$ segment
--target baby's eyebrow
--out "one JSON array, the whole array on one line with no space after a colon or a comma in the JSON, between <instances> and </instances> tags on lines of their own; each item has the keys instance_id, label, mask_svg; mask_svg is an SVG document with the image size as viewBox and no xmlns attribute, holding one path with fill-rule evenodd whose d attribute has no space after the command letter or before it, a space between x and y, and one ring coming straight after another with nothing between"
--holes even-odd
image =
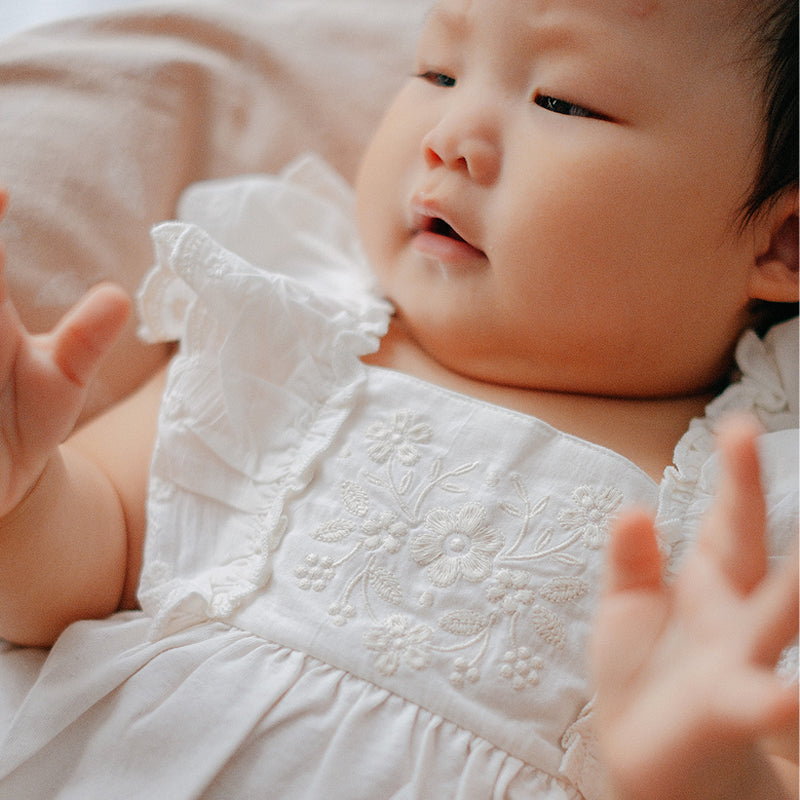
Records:
<instances>
[{"instance_id":1,"label":"baby's eyebrow","mask_svg":"<svg viewBox=\"0 0 800 800\"><path fill-rule=\"evenodd\" d=\"M541 53L546 50L557 49L584 44L586 30L577 29L571 25L554 22L545 22L537 14L528 19L523 15L519 16L517 30L520 40L527 40L531 48ZM425 19L425 28L437 27L452 38L461 39L469 37L474 27L474 23L469 14L461 9L448 8L446 4L438 3L429 10Z\"/></svg>"},{"instance_id":2,"label":"baby's eyebrow","mask_svg":"<svg viewBox=\"0 0 800 800\"><path fill-rule=\"evenodd\" d=\"M441 4L436 4L430 9L426 15L425 20L426 25L432 24L441 26L451 33L458 34L464 34L468 32L472 26L470 21L466 15L462 12L449 9Z\"/></svg>"}]
</instances>

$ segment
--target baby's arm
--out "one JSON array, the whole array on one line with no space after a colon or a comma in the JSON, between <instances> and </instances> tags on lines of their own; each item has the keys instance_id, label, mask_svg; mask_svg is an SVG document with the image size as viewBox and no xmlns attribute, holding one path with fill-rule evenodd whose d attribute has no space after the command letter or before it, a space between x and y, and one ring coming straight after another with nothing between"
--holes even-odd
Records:
<instances>
[{"instance_id":1,"label":"baby's arm","mask_svg":"<svg viewBox=\"0 0 800 800\"><path fill-rule=\"evenodd\" d=\"M149 455L153 443L159 387L148 387L61 445L72 430L85 399L87 383L129 317L130 302L122 291L108 285L88 293L49 335L31 336L23 327L0 278L0 637L23 644L50 645L67 624L79 618L105 616L121 606L131 606L144 524L144 499ZM0 214L5 206L5 195L0 194ZM116 428L114 419L126 427Z\"/></svg>"},{"instance_id":2,"label":"baby's arm","mask_svg":"<svg viewBox=\"0 0 800 800\"><path fill-rule=\"evenodd\" d=\"M598 616L592 657L597 687L598 734L611 788L609 796L623 800L686 798L697 800L747 800L797 797L797 767L775 756L775 741L795 742L784 750L797 755L798 687L788 687L773 672L782 649L792 641L798 628L798 558L795 552L780 569L768 573L765 540L765 511L755 441L757 434L755 423L731 420L720 436L720 454L724 471L721 488L693 550L672 587L665 586L652 518L644 513L631 513L619 522L612 536L608 583Z\"/></svg>"}]
</instances>

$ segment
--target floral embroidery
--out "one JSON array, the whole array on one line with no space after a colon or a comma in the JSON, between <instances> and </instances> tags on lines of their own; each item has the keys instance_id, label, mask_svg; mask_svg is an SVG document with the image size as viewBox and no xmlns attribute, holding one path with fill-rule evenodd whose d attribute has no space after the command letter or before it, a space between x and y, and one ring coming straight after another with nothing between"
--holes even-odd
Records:
<instances>
[{"instance_id":1,"label":"floral embroidery","mask_svg":"<svg viewBox=\"0 0 800 800\"><path fill-rule=\"evenodd\" d=\"M613 488L607 488L597 494L587 487L580 487L574 491L572 496L578 508L564 510L558 514L559 523L564 527L580 533L584 546L590 549L599 549L605 545L607 537L607 525L609 517L616 511L622 500L622 493Z\"/></svg>"},{"instance_id":2,"label":"floral embroidery","mask_svg":"<svg viewBox=\"0 0 800 800\"><path fill-rule=\"evenodd\" d=\"M342 541L347 538L355 531L356 527L352 522L337 519L323 523L311 534L312 538L318 541L326 543L333 543Z\"/></svg>"},{"instance_id":3,"label":"floral embroidery","mask_svg":"<svg viewBox=\"0 0 800 800\"><path fill-rule=\"evenodd\" d=\"M414 670L422 670L429 666L432 657L426 645L432 637L432 631L428 626L421 624L411 627L407 618L402 615L396 614L387 618L381 627L374 628L364 633L362 640L365 648L378 652L376 667L383 674L388 676L395 675L402 662Z\"/></svg>"},{"instance_id":4,"label":"floral embroidery","mask_svg":"<svg viewBox=\"0 0 800 800\"><path fill-rule=\"evenodd\" d=\"M349 619L351 619L356 616L356 611L355 607L349 604L342 604L338 602L334 602L329 608L328 612L334 624L338 626L342 626L346 624Z\"/></svg>"},{"instance_id":5,"label":"floral embroidery","mask_svg":"<svg viewBox=\"0 0 800 800\"><path fill-rule=\"evenodd\" d=\"M494 555L503 547L503 537L487 525L485 519L485 509L480 504L472 502L463 506L454 513L448 509L438 508L426 514L425 523L428 532L419 535L410 544L411 555L418 564L427 567L427 573L431 583L438 587L450 587L461 576L472 582L484 581L491 574Z\"/></svg>"},{"instance_id":6,"label":"floral embroidery","mask_svg":"<svg viewBox=\"0 0 800 800\"><path fill-rule=\"evenodd\" d=\"M344 481L341 486L341 495L343 504L348 511L355 516L362 517L367 513L369 506L369 499L366 493L360 485L353 481Z\"/></svg>"},{"instance_id":7,"label":"floral embroidery","mask_svg":"<svg viewBox=\"0 0 800 800\"><path fill-rule=\"evenodd\" d=\"M480 678L480 674L479 670L463 657L455 658L453 671L449 677L451 684L457 688L464 688L465 682L476 683Z\"/></svg>"},{"instance_id":8,"label":"floral embroidery","mask_svg":"<svg viewBox=\"0 0 800 800\"><path fill-rule=\"evenodd\" d=\"M532 500L521 477L488 467L482 481L496 499L493 509L476 500L448 505L442 499L467 493L461 478L479 469L479 462L467 462L447 470L443 456L436 454L432 429L420 415L404 409L369 426L364 435L367 454L375 469L367 467L339 485L343 516L324 521L308 536L328 550L325 554L311 553L295 569L298 586L305 591L336 591L327 618L339 628L365 615L371 626L361 636L362 646L375 653L375 668L388 677L405 668L425 670L435 663L449 663L449 681L459 690L480 682L486 670L518 692L538 686L546 674L547 654L568 647L568 631L562 618L566 607L589 594L590 586L581 576L586 564L575 552L575 545L594 551L605 544L609 519L622 502L622 493L611 487L582 486L573 490L571 504L544 517L551 500L547 496ZM454 593L463 582L484 585L473 608L453 604ZM410 564L417 566L428 583L408 597L412 584L400 578ZM432 624L414 621L414 612L428 618ZM503 486L511 486L511 496L504 496Z\"/></svg>"},{"instance_id":9,"label":"floral embroidery","mask_svg":"<svg viewBox=\"0 0 800 800\"><path fill-rule=\"evenodd\" d=\"M403 540L408 532L408 525L399 519L392 512L383 512L375 518L365 521L362 526L363 537L362 546L368 550L376 550L382 548L389 553L397 553L402 546Z\"/></svg>"},{"instance_id":10,"label":"floral embroidery","mask_svg":"<svg viewBox=\"0 0 800 800\"><path fill-rule=\"evenodd\" d=\"M379 464L385 464L393 454L404 466L412 466L417 463L420 457L420 450L414 445L429 442L432 436L432 430L427 424L417 422L414 413L404 410L396 413L392 423L376 422L369 426L365 437L374 443L367 449L370 459Z\"/></svg>"},{"instance_id":11,"label":"floral embroidery","mask_svg":"<svg viewBox=\"0 0 800 800\"><path fill-rule=\"evenodd\" d=\"M344 509L355 519L339 518L322 522L310 535L312 539L327 545L340 545L351 542L349 551L326 563L324 576L311 576L307 559L296 568L300 589L308 590L329 581L340 568L360 560L338 597L329 607L328 612L334 624L341 627L358 614L354 597L359 597L361 606L375 623L379 619L373 605L379 600L397 607L405 600L401 582L384 558L401 553L404 549L409 530L424 523L423 503L436 489L447 494L460 494L467 490L457 483L457 478L475 469L476 463L464 464L450 471L443 470L441 459L435 459L424 477L414 469L422 456L422 447L432 439L432 429L411 411L398 411L390 422L372 423L366 434L370 459L381 466L380 472L366 471L363 476L371 489L387 493L395 509L371 513L372 495L357 480L346 480L340 486L340 496ZM463 567L451 565L433 566L434 556L430 564L434 573L455 569L454 575L475 576L491 570L486 554L494 545L487 540L499 535L472 519L468 507L456 525L464 527L463 539L469 542L474 537L476 547L473 555L465 554Z\"/></svg>"},{"instance_id":12,"label":"floral embroidery","mask_svg":"<svg viewBox=\"0 0 800 800\"><path fill-rule=\"evenodd\" d=\"M544 640L557 649L564 649L566 642L566 632L560 618L552 611L540 605L536 605L531 610L531 617L535 630Z\"/></svg>"},{"instance_id":13,"label":"floral embroidery","mask_svg":"<svg viewBox=\"0 0 800 800\"><path fill-rule=\"evenodd\" d=\"M535 686L539 684L541 671L544 665L541 658L533 656L532 652L526 647L520 647L510 651L504 655L500 673L503 678L510 681L514 689L518 691L522 690L529 686Z\"/></svg>"},{"instance_id":14,"label":"floral embroidery","mask_svg":"<svg viewBox=\"0 0 800 800\"><path fill-rule=\"evenodd\" d=\"M328 557L321 557L315 554L309 554L306 558L304 563L297 566L295 570L295 574L298 579L300 588L307 590L311 589L318 592L324 591L334 574L333 567L333 560Z\"/></svg>"},{"instance_id":15,"label":"floral embroidery","mask_svg":"<svg viewBox=\"0 0 800 800\"><path fill-rule=\"evenodd\" d=\"M499 605L504 614L515 614L522 610L522 606L531 606L535 599L535 592L529 588L530 575L527 571L503 569L499 571L496 577L488 586L486 592L487 598L492 602Z\"/></svg>"}]
</instances>

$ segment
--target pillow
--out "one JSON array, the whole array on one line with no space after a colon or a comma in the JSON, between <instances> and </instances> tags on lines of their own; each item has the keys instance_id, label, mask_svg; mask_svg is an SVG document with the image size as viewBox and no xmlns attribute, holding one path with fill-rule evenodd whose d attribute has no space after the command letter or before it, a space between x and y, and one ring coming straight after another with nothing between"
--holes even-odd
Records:
<instances>
[{"instance_id":1,"label":"pillow","mask_svg":"<svg viewBox=\"0 0 800 800\"><path fill-rule=\"evenodd\" d=\"M63 22L11 37L0 52L0 184L9 189L10 205L0 230L7 254L6 277L23 321L35 332L48 330L88 287L101 280L114 280L133 293L151 262L150 226L173 215L182 188L197 180L252 172L275 171L304 150L316 151L352 180L359 156L390 97L408 73L416 35L431 0L214 0L204 3L172 2ZM122 397L152 372L164 353L137 340L133 319L92 387L84 418Z\"/></svg>"}]
</instances>

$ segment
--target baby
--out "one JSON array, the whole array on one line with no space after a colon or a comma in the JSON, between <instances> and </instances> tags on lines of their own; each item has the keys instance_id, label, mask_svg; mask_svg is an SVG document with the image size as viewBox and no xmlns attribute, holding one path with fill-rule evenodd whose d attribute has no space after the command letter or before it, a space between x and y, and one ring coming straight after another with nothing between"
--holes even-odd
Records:
<instances>
[{"instance_id":1,"label":"baby","mask_svg":"<svg viewBox=\"0 0 800 800\"><path fill-rule=\"evenodd\" d=\"M199 186L185 197L183 220L155 230L157 264L142 290L143 331L152 339L181 340L171 364L137 393L73 434L88 382L129 315L129 300L114 286L96 288L46 337L29 337L5 297L0 318L0 371L3 389L0 483L0 635L23 645L55 645L41 678L18 713L0 759L0 796L52 796L52 783L88 796L109 779L127 796L687 798L774 798L796 794L796 696L774 672L797 629L797 557L769 570L767 534L786 552L796 536L796 491L776 488L796 434L761 413L764 435L747 416L721 422L729 411L763 413L747 388L750 365L767 347L748 328L770 326L798 298L796 116L797 11L795 3L607 0L440 0L426 18L412 75L392 103L362 161L354 200L360 246L350 228L348 192L323 168L307 162L280 179ZM705 486L720 471L713 503ZM593 684L582 663L590 648Z\"/></svg>"}]
</instances>

